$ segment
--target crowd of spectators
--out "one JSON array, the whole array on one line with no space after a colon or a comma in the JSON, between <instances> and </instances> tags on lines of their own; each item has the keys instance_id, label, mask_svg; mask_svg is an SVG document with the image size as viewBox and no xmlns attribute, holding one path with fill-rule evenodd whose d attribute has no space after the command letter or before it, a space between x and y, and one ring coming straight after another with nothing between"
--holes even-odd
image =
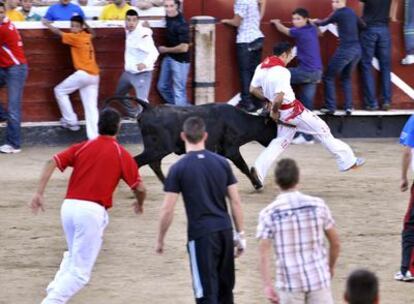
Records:
<instances>
[{"instance_id":1,"label":"crowd of spectators","mask_svg":"<svg viewBox=\"0 0 414 304\"><path fill-rule=\"evenodd\" d=\"M42 0L6 0L2 1L6 6L6 15L11 22L30 21L40 21L42 17L40 14L36 13L33 7L42 7L47 6L49 7L44 17L51 21L55 21L70 20L73 14L78 14L83 17L86 17L82 7L91 6L103 6L100 16L96 19L103 20L124 20L126 11L132 8L137 8L141 10L147 10L156 7L163 7L163 0L131 0L127 1L123 0Z\"/></svg>"}]
</instances>

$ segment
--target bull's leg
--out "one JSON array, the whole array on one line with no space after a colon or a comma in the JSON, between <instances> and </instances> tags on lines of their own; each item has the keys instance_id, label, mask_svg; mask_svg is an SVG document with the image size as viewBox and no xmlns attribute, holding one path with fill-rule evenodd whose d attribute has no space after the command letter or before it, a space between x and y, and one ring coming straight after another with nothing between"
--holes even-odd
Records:
<instances>
[{"instance_id":1,"label":"bull's leg","mask_svg":"<svg viewBox=\"0 0 414 304\"><path fill-rule=\"evenodd\" d=\"M162 171L161 164L161 160L157 160L159 161L154 161L149 163L150 168L152 169L158 178L163 184L165 180L165 177Z\"/></svg>"},{"instance_id":2,"label":"bull's leg","mask_svg":"<svg viewBox=\"0 0 414 304\"><path fill-rule=\"evenodd\" d=\"M144 152L140 154L135 156L134 159L139 167L141 167L146 165L154 161L155 160L154 155L150 155L150 153L146 153L145 149Z\"/></svg>"},{"instance_id":3,"label":"bull's leg","mask_svg":"<svg viewBox=\"0 0 414 304\"><path fill-rule=\"evenodd\" d=\"M263 187L263 185L260 181L256 175L251 174L251 173L248 166L242 156L238 148L231 148L229 149L225 149L224 156L231 160L238 169L248 177L255 189L259 189Z\"/></svg>"}]
</instances>

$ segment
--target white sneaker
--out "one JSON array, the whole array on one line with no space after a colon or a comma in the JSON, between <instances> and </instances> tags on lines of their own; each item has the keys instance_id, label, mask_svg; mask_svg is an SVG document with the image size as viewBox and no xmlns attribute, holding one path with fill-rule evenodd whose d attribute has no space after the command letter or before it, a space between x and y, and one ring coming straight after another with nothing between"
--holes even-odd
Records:
<instances>
[{"instance_id":1,"label":"white sneaker","mask_svg":"<svg viewBox=\"0 0 414 304\"><path fill-rule=\"evenodd\" d=\"M315 143L314 140L309 140L309 141L305 139L305 138L301 133L300 135L293 139L291 143L295 145L302 145L300 144L310 145Z\"/></svg>"},{"instance_id":2,"label":"white sneaker","mask_svg":"<svg viewBox=\"0 0 414 304\"><path fill-rule=\"evenodd\" d=\"M67 122L64 118L62 118L60 119L61 127L75 132L80 130L80 128L79 124L71 124Z\"/></svg>"},{"instance_id":3,"label":"white sneaker","mask_svg":"<svg viewBox=\"0 0 414 304\"><path fill-rule=\"evenodd\" d=\"M403 275L401 271L399 271L394 275L394 279L398 281L409 282L410 282L414 281L414 275L413 277L410 271L407 271L405 275Z\"/></svg>"},{"instance_id":4,"label":"white sneaker","mask_svg":"<svg viewBox=\"0 0 414 304\"><path fill-rule=\"evenodd\" d=\"M414 64L414 55L407 55L406 57L401 60L401 64L406 65Z\"/></svg>"},{"instance_id":5,"label":"white sneaker","mask_svg":"<svg viewBox=\"0 0 414 304\"><path fill-rule=\"evenodd\" d=\"M4 144L6 145L1 146L0 148L0 152L2 153L9 154L13 154L21 152L21 149L17 149L13 147L10 145Z\"/></svg>"}]
</instances>

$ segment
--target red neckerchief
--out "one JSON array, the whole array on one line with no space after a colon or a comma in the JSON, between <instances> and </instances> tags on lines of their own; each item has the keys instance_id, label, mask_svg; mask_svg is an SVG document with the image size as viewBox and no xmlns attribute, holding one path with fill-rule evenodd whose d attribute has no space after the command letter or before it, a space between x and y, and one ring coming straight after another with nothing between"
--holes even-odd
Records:
<instances>
[{"instance_id":1,"label":"red neckerchief","mask_svg":"<svg viewBox=\"0 0 414 304\"><path fill-rule=\"evenodd\" d=\"M286 66L285 64L279 57L275 56L270 56L266 58L261 65L261 69L271 68L276 66L280 66L284 67Z\"/></svg>"}]
</instances>

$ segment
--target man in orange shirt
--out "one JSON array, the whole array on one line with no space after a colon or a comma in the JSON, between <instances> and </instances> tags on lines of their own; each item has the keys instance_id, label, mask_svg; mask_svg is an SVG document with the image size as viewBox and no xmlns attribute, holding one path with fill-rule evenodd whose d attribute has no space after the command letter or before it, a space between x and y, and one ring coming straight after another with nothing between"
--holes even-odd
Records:
<instances>
[{"instance_id":1,"label":"man in orange shirt","mask_svg":"<svg viewBox=\"0 0 414 304\"><path fill-rule=\"evenodd\" d=\"M69 33L63 32L59 29L51 25L50 21L43 19L43 24L53 32L62 37L62 43L69 45L71 48L71 54L75 72L54 88L55 96L62 114L61 123L62 127L76 132L80 129L77 116L73 109L72 105L69 98L69 94L79 90L80 95L85 112L86 128L88 138L93 139L98 136L97 124L98 122L98 110L97 105L99 81L99 68L95 59L95 53L92 40L95 35L93 31L87 24L81 16L73 16L71 19L71 27Z\"/></svg>"}]
</instances>

